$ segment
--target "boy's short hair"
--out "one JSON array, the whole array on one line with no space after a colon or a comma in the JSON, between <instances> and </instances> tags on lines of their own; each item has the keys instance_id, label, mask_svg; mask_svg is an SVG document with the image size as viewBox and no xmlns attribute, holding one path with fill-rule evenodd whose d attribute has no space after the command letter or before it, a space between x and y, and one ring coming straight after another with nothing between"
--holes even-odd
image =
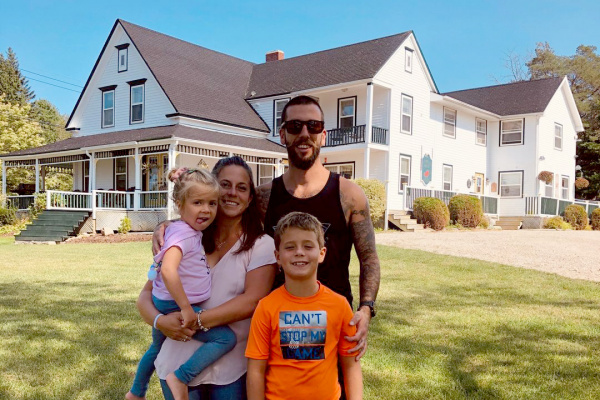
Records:
<instances>
[{"instance_id":1,"label":"boy's short hair","mask_svg":"<svg viewBox=\"0 0 600 400\"><path fill-rule=\"evenodd\" d=\"M274 240L277 251L281 242L281 237L286 230L290 228L296 228L307 231L311 231L315 233L318 243L320 248L324 247L324 236L322 224L320 222L317 218L310 214L301 212L291 212L280 219L274 231Z\"/></svg>"}]
</instances>

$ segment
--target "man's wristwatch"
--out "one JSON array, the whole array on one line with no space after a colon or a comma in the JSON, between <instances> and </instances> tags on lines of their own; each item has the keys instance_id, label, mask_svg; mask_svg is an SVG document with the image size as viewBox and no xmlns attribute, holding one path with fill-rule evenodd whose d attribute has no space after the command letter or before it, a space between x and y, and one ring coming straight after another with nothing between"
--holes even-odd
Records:
<instances>
[{"instance_id":1,"label":"man's wristwatch","mask_svg":"<svg viewBox=\"0 0 600 400\"><path fill-rule=\"evenodd\" d=\"M360 302L358 309L363 308L361 307L365 306L369 307L371 316L371 318L374 318L376 315L375 301L362 301L364 302Z\"/></svg>"}]
</instances>

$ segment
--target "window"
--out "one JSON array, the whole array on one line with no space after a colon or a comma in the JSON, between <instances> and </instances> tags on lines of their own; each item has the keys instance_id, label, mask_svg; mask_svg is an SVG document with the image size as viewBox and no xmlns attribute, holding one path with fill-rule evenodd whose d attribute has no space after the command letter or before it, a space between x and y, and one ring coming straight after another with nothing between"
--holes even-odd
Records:
<instances>
[{"instance_id":1,"label":"window","mask_svg":"<svg viewBox=\"0 0 600 400\"><path fill-rule=\"evenodd\" d=\"M338 128L350 128L355 126L355 121L356 97L352 97L348 98L342 98L338 100Z\"/></svg>"},{"instance_id":2,"label":"window","mask_svg":"<svg viewBox=\"0 0 600 400\"><path fill-rule=\"evenodd\" d=\"M114 183L115 189L119 191L125 191L127 188L127 157L120 157L114 159L115 182Z\"/></svg>"},{"instance_id":3,"label":"window","mask_svg":"<svg viewBox=\"0 0 600 400\"><path fill-rule=\"evenodd\" d=\"M274 117L273 132L273 136L278 136L279 134L279 128L281 127L282 121L282 115L283 109L289 100L289 98L285 98L287 99L274 100Z\"/></svg>"},{"instance_id":4,"label":"window","mask_svg":"<svg viewBox=\"0 0 600 400\"><path fill-rule=\"evenodd\" d=\"M487 121L485 120L480 119L476 118L476 142L477 144L485 146L487 142Z\"/></svg>"},{"instance_id":5,"label":"window","mask_svg":"<svg viewBox=\"0 0 600 400\"><path fill-rule=\"evenodd\" d=\"M261 185L272 181L273 180L274 172L274 167L271 165L258 164L258 185Z\"/></svg>"},{"instance_id":6,"label":"window","mask_svg":"<svg viewBox=\"0 0 600 400\"><path fill-rule=\"evenodd\" d=\"M325 168L330 171L334 173L336 173L346 178L347 179L354 179L354 163L343 163L339 164L324 164Z\"/></svg>"},{"instance_id":7,"label":"window","mask_svg":"<svg viewBox=\"0 0 600 400\"><path fill-rule=\"evenodd\" d=\"M500 182L499 189L501 197L522 197L522 183L523 171L515 171L513 172L500 172L500 176L499 180Z\"/></svg>"},{"instance_id":8,"label":"window","mask_svg":"<svg viewBox=\"0 0 600 400\"><path fill-rule=\"evenodd\" d=\"M554 180L548 183L544 182L545 189L544 193L546 198L547 197L553 197L554 193Z\"/></svg>"},{"instance_id":9,"label":"window","mask_svg":"<svg viewBox=\"0 0 600 400\"><path fill-rule=\"evenodd\" d=\"M114 106L115 100L114 102L115 93L114 89L110 90L102 91L102 128L114 127Z\"/></svg>"},{"instance_id":10,"label":"window","mask_svg":"<svg viewBox=\"0 0 600 400\"><path fill-rule=\"evenodd\" d=\"M412 73L413 61L413 55L414 53L412 49L406 48L405 49L405 71L408 72Z\"/></svg>"},{"instance_id":11,"label":"window","mask_svg":"<svg viewBox=\"0 0 600 400\"><path fill-rule=\"evenodd\" d=\"M402 94L402 109L401 128L401 132L409 134L413 133L412 132L412 122L413 102L413 98L409 96Z\"/></svg>"},{"instance_id":12,"label":"window","mask_svg":"<svg viewBox=\"0 0 600 400\"><path fill-rule=\"evenodd\" d=\"M443 190L450 191L452 190L452 184L453 166L444 164L443 167Z\"/></svg>"},{"instance_id":13,"label":"window","mask_svg":"<svg viewBox=\"0 0 600 400\"><path fill-rule=\"evenodd\" d=\"M90 163L93 161L87 161L89 162L84 162L82 163L83 171L83 191L85 192L89 192L89 177Z\"/></svg>"},{"instance_id":14,"label":"window","mask_svg":"<svg viewBox=\"0 0 600 400\"><path fill-rule=\"evenodd\" d=\"M128 48L129 44L127 43L116 46L117 50L117 56L118 54L117 60L118 70L119 74L121 72L127 71L128 67Z\"/></svg>"},{"instance_id":15,"label":"window","mask_svg":"<svg viewBox=\"0 0 600 400\"><path fill-rule=\"evenodd\" d=\"M561 195L562 199L568 199L569 197L569 178L566 176L562 176L561 181Z\"/></svg>"},{"instance_id":16,"label":"window","mask_svg":"<svg viewBox=\"0 0 600 400\"><path fill-rule=\"evenodd\" d=\"M456 110L449 109L444 107L444 135L455 138L456 128Z\"/></svg>"},{"instance_id":17,"label":"window","mask_svg":"<svg viewBox=\"0 0 600 400\"><path fill-rule=\"evenodd\" d=\"M406 186L410 186L411 180L411 156L407 155L400 154L399 171L399 192L403 192Z\"/></svg>"},{"instance_id":18,"label":"window","mask_svg":"<svg viewBox=\"0 0 600 400\"><path fill-rule=\"evenodd\" d=\"M510 121L501 121L501 136L500 140L502 146L507 145L514 145L523 144L523 120L514 120Z\"/></svg>"},{"instance_id":19,"label":"window","mask_svg":"<svg viewBox=\"0 0 600 400\"><path fill-rule=\"evenodd\" d=\"M130 101L131 101L130 118L130 124L143 123L144 119L144 106L145 88L145 84L140 84L142 85L131 86Z\"/></svg>"},{"instance_id":20,"label":"window","mask_svg":"<svg viewBox=\"0 0 600 400\"><path fill-rule=\"evenodd\" d=\"M555 123L554 145L554 149L562 150L563 129L562 125Z\"/></svg>"}]
</instances>

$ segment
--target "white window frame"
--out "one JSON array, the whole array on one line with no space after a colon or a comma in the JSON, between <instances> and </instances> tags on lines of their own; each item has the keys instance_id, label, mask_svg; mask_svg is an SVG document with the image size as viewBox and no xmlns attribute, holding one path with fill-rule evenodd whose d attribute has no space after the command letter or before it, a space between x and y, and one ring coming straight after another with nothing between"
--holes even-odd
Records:
<instances>
[{"instance_id":1,"label":"white window frame","mask_svg":"<svg viewBox=\"0 0 600 400\"><path fill-rule=\"evenodd\" d=\"M358 97L354 96L353 97L349 97L341 98L338 99L338 128L341 128L341 122L342 118L352 118L352 124L349 126L353 127L356 126L356 108L357 98ZM346 116L342 116L342 107L341 105L342 101L347 101L350 100L353 102L353 113L350 117L350 115Z\"/></svg>"},{"instance_id":2,"label":"white window frame","mask_svg":"<svg viewBox=\"0 0 600 400\"><path fill-rule=\"evenodd\" d=\"M118 55L117 60L118 68L118 72L124 72L128 70L128 47L124 48L118 49ZM121 64L121 60L123 56L125 61L124 65Z\"/></svg>"},{"instance_id":3,"label":"white window frame","mask_svg":"<svg viewBox=\"0 0 600 400\"><path fill-rule=\"evenodd\" d=\"M145 118L145 84L141 84L135 85L130 86L130 124L139 124L144 122ZM141 120L137 121L133 121L133 107L141 105L142 110L141 115ZM140 102L134 103L134 99L133 92L135 88L141 88L142 92L142 101Z\"/></svg>"},{"instance_id":4,"label":"white window frame","mask_svg":"<svg viewBox=\"0 0 600 400\"><path fill-rule=\"evenodd\" d=\"M554 179L549 183L543 182L544 184L544 196L547 197L553 198L554 196Z\"/></svg>"},{"instance_id":5,"label":"white window frame","mask_svg":"<svg viewBox=\"0 0 600 400\"><path fill-rule=\"evenodd\" d=\"M286 98L282 99L278 99L274 100L273 117L274 118L273 123L273 136L277 136L279 135L279 131L282 123L282 113L283 109L285 106L290 100L290 98ZM278 106L279 104L283 104L284 106L280 109L282 110L278 110Z\"/></svg>"},{"instance_id":6,"label":"white window frame","mask_svg":"<svg viewBox=\"0 0 600 400\"><path fill-rule=\"evenodd\" d=\"M354 179L355 175L355 165L353 162L347 163L348 162L343 162L341 163L327 163L323 164L326 169L330 171L338 174L343 176L341 173L341 168L350 166L352 171L351 175L350 179Z\"/></svg>"},{"instance_id":7,"label":"white window frame","mask_svg":"<svg viewBox=\"0 0 600 400\"><path fill-rule=\"evenodd\" d=\"M561 195L562 199L568 200L569 198L569 178L570 177L562 175L564 176L561 176Z\"/></svg>"},{"instance_id":8,"label":"white window frame","mask_svg":"<svg viewBox=\"0 0 600 400\"><path fill-rule=\"evenodd\" d=\"M274 174L275 170L274 166L269 164L258 164L258 175L257 173L258 181L257 183L260 187L260 185L271 182L274 178Z\"/></svg>"},{"instance_id":9,"label":"white window frame","mask_svg":"<svg viewBox=\"0 0 600 400\"><path fill-rule=\"evenodd\" d=\"M447 137L456 138L456 131L457 111L446 107L443 107L443 120L444 124L443 129L443 135ZM452 127L452 134L448 133L448 127ZM453 118L447 118L447 116L451 117Z\"/></svg>"},{"instance_id":10,"label":"white window frame","mask_svg":"<svg viewBox=\"0 0 600 400\"><path fill-rule=\"evenodd\" d=\"M399 170L398 193L404 193L404 187L410 186L411 182L412 157L412 156L404 154L400 154L399 159ZM402 167L402 160L408 160L408 172L403 174ZM407 185L403 186L403 176L405 179Z\"/></svg>"},{"instance_id":11,"label":"white window frame","mask_svg":"<svg viewBox=\"0 0 600 400\"><path fill-rule=\"evenodd\" d=\"M407 47L405 47L405 71L411 73L412 73L413 66L414 62L414 50Z\"/></svg>"},{"instance_id":12,"label":"white window frame","mask_svg":"<svg viewBox=\"0 0 600 400\"><path fill-rule=\"evenodd\" d=\"M401 117L400 124L401 132L407 134L412 135L413 110L413 106L414 102L413 97L402 93L401 98ZM409 118L409 125L408 130L404 129L404 118L405 116ZM410 109L409 113L405 112L405 106L406 102L410 102Z\"/></svg>"},{"instance_id":13,"label":"white window frame","mask_svg":"<svg viewBox=\"0 0 600 400\"><path fill-rule=\"evenodd\" d=\"M498 195L503 198L523 198L523 171L500 171L499 176ZM502 194L502 188L505 186L517 186L516 184L502 185L502 181L503 175L519 175L519 185L518 183L519 191L519 195L510 195L512 196Z\"/></svg>"},{"instance_id":14,"label":"white window frame","mask_svg":"<svg viewBox=\"0 0 600 400\"><path fill-rule=\"evenodd\" d=\"M487 144L487 120L476 118L476 143L477 145L486 146Z\"/></svg>"},{"instance_id":15,"label":"white window frame","mask_svg":"<svg viewBox=\"0 0 600 400\"><path fill-rule=\"evenodd\" d=\"M110 90L102 91L102 117L101 115L102 123L102 128L107 128L114 127L115 125L115 90L114 89ZM105 123L105 111L109 111L110 110L112 114L112 124L109 125ZM113 95L112 96L112 107L107 107L105 106L105 102L106 98L104 97L108 95L109 94Z\"/></svg>"},{"instance_id":16,"label":"white window frame","mask_svg":"<svg viewBox=\"0 0 600 400\"><path fill-rule=\"evenodd\" d=\"M89 177L90 167L90 161L86 161L88 162L81 162L82 168L83 184L82 191L85 192L91 192L89 185L90 181Z\"/></svg>"},{"instance_id":17,"label":"white window frame","mask_svg":"<svg viewBox=\"0 0 600 400\"><path fill-rule=\"evenodd\" d=\"M442 179L442 189L445 191L452 191L453 181L453 166L448 164L443 164ZM450 179L448 182L446 179L446 171L449 170L450 172ZM448 183L448 189L446 186Z\"/></svg>"},{"instance_id":18,"label":"white window frame","mask_svg":"<svg viewBox=\"0 0 600 400\"><path fill-rule=\"evenodd\" d=\"M125 186L124 190L127 190L128 182L128 166L129 162L128 157L117 157L115 158L114 159L114 189L117 190L117 177L122 176L124 176L125 180ZM125 161L125 171L123 172L117 172L117 161L118 163L120 159Z\"/></svg>"},{"instance_id":19,"label":"white window frame","mask_svg":"<svg viewBox=\"0 0 600 400\"><path fill-rule=\"evenodd\" d=\"M524 145L524 119L518 119L516 120L511 120L501 121L500 126L500 146L505 146ZM512 142L506 142L504 138L506 134L507 135L512 134L520 133L520 141L518 142L510 141ZM515 122L519 122L521 126L520 130L515 129L505 130L503 125L506 123L512 123Z\"/></svg>"},{"instance_id":20,"label":"white window frame","mask_svg":"<svg viewBox=\"0 0 600 400\"><path fill-rule=\"evenodd\" d=\"M554 149L562 151L563 147L563 127L561 124L555 123L554 142ZM558 141L559 145L557 147L557 143Z\"/></svg>"}]
</instances>

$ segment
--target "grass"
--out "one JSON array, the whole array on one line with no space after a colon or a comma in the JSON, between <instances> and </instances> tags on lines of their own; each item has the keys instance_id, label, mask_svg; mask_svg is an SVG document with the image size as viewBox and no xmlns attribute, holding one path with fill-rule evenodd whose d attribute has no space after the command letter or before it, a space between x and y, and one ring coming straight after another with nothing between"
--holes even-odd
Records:
<instances>
[{"instance_id":1,"label":"grass","mask_svg":"<svg viewBox=\"0 0 600 400\"><path fill-rule=\"evenodd\" d=\"M480 261L380 246L379 253L382 263L382 282L378 300L378 315L371 325L369 351L363 361L366 399L594 399L600 397L600 300L597 284ZM149 342L150 328L138 317L134 302L142 285L150 258L150 243L43 245L13 245L13 238L0 238L0 373L0 399L22 400L69 399L121 399L131 383L136 364ZM148 396L149 400L161 398L158 382L153 378ZM354 259L351 269L353 283L357 281L358 266Z\"/></svg>"}]
</instances>

